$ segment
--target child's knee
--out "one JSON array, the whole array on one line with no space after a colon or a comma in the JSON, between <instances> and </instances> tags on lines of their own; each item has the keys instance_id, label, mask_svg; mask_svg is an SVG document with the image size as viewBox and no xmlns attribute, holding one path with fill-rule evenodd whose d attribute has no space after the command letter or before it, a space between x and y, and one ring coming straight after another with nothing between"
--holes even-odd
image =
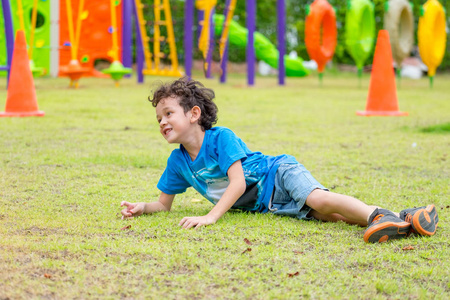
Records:
<instances>
[{"instance_id":1,"label":"child's knee","mask_svg":"<svg viewBox=\"0 0 450 300\"><path fill-rule=\"evenodd\" d=\"M306 202L306 204L314 210L322 214L329 214L335 211L332 208L332 202L333 200L331 196L331 193L320 189L316 189L307 197Z\"/></svg>"}]
</instances>

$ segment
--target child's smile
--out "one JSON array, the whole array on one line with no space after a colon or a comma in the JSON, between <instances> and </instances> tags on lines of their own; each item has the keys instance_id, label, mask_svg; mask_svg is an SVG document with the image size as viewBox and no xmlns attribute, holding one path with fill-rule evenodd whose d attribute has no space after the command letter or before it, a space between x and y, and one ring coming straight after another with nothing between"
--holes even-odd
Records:
<instances>
[{"instance_id":1,"label":"child's smile","mask_svg":"<svg viewBox=\"0 0 450 300\"><path fill-rule=\"evenodd\" d=\"M163 135L166 136L173 130L171 128L167 128L163 130Z\"/></svg>"}]
</instances>

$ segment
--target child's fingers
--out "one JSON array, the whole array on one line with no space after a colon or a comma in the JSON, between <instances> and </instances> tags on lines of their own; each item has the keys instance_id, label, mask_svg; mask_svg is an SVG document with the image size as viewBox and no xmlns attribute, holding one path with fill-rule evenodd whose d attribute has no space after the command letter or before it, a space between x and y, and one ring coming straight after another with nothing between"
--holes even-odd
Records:
<instances>
[{"instance_id":1,"label":"child's fingers","mask_svg":"<svg viewBox=\"0 0 450 300\"><path fill-rule=\"evenodd\" d=\"M133 214L129 211L127 210L129 209L123 209L121 212L122 215L126 217L131 217L132 215Z\"/></svg>"},{"instance_id":2,"label":"child's fingers","mask_svg":"<svg viewBox=\"0 0 450 300\"><path fill-rule=\"evenodd\" d=\"M187 217L185 217L179 222L179 226L181 226L187 221Z\"/></svg>"},{"instance_id":3,"label":"child's fingers","mask_svg":"<svg viewBox=\"0 0 450 300\"><path fill-rule=\"evenodd\" d=\"M189 229L196 225L196 223L191 221L192 222L189 222L185 223L185 227L184 225L183 228L188 229Z\"/></svg>"},{"instance_id":4,"label":"child's fingers","mask_svg":"<svg viewBox=\"0 0 450 300\"><path fill-rule=\"evenodd\" d=\"M197 228L198 227L202 226L200 221L195 217L185 217L180 221L179 225L183 227L185 229L189 229L193 227Z\"/></svg>"},{"instance_id":5,"label":"child's fingers","mask_svg":"<svg viewBox=\"0 0 450 300\"><path fill-rule=\"evenodd\" d=\"M120 205L121 206L128 206L126 207L131 206L132 206L132 203L126 201L122 201Z\"/></svg>"},{"instance_id":6,"label":"child's fingers","mask_svg":"<svg viewBox=\"0 0 450 300\"><path fill-rule=\"evenodd\" d=\"M193 222L193 217L185 217L180 221L179 225L182 226L184 227L182 228L185 228L190 224Z\"/></svg>"},{"instance_id":7,"label":"child's fingers","mask_svg":"<svg viewBox=\"0 0 450 300\"><path fill-rule=\"evenodd\" d=\"M180 222L179 225L183 227L185 229L187 229L190 223L189 219L188 217L184 217Z\"/></svg>"},{"instance_id":8,"label":"child's fingers","mask_svg":"<svg viewBox=\"0 0 450 300\"><path fill-rule=\"evenodd\" d=\"M133 208L129 210L130 213L135 214L140 210L140 208L136 206L136 207Z\"/></svg>"}]
</instances>

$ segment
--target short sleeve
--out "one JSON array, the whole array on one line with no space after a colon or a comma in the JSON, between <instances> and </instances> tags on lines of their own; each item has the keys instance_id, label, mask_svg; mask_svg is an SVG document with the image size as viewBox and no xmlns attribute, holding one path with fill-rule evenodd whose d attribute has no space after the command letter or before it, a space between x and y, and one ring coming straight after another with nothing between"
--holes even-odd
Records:
<instances>
[{"instance_id":1,"label":"short sleeve","mask_svg":"<svg viewBox=\"0 0 450 300\"><path fill-rule=\"evenodd\" d=\"M223 130L221 130L217 137L217 151L219 166L222 172L226 175L230 166L235 162L239 160L247 158L246 149L245 145L235 133L225 127Z\"/></svg>"},{"instance_id":2,"label":"short sleeve","mask_svg":"<svg viewBox=\"0 0 450 300\"><path fill-rule=\"evenodd\" d=\"M180 167L180 162L178 156L174 150L168 159L166 168L161 177L157 185L158 189L167 194L179 194L185 192L187 188L191 186L191 185L186 179L183 175L182 169Z\"/></svg>"}]
</instances>

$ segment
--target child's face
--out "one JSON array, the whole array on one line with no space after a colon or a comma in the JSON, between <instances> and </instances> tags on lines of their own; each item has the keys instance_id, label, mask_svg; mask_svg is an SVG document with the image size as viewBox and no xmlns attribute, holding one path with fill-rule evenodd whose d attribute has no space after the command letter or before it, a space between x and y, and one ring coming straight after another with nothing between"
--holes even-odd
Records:
<instances>
[{"instance_id":1,"label":"child's face","mask_svg":"<svg viewBox=\"0 0 450 300\"><path fill-rule=\"evenodd\" d=\"M179 104L178 98L170 98L166 98L161 100L156 107L156 114L157 120L160 125L160 132L166 140L170 143L176 143L183 144L184 139L185 139L190 135L188 134L192 124L191 120L192 116L191 110L185 113L183 108Z\"/></svg>"}]
</instances>

